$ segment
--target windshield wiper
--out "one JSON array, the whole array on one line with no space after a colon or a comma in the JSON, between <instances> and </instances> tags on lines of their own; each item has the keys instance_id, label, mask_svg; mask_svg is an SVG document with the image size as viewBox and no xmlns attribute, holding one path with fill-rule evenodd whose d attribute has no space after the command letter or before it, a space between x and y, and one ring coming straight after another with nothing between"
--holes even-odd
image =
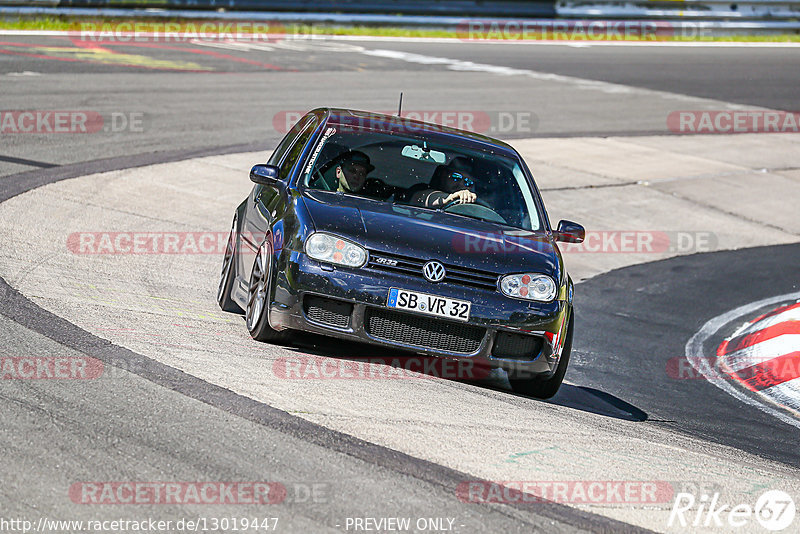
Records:
<instances>
[{"instance_id":1,"label":"windshield wiper","mask_svg":"<svg viewBox=\"0 0 800 534\"><path fill-rule=\"evenodd\" d=\"M438 209L436 208L416 204L412 204L404 201L394 201L390 203L394 206L401 206L425 210L430 211L438 211Z\"/></svg>"},{"instance_id":2,"label":"windshield wiper","mask_svg":"<svg viewBox=\"0 0 800 534\"><path fill-rule=\"evenodd\" d=\"M474 219L495 224L500 224L505 226L509 226L498 221L493 220L474 215L464 214L462 213L448 212L442 209L437 209L436 211L444 213L451 215Z\"/></svg>"}]
</instances>

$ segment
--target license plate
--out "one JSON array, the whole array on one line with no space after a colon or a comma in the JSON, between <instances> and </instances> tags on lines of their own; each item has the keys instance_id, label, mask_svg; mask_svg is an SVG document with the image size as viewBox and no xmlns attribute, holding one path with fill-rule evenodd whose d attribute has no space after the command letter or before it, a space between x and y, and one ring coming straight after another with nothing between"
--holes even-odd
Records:
<instances>
[{"instance_id":1,"label":"license plate","mask_svg":"<svg viewBox=\"0 0 800 534\"><path fill-rule=\"evenodd\" d=\"M444 297L395 288L391 288L389 292L387 303L387 307L403 309L435 316L463 321L468 321L471 303L467 301L463 301Z\"/></svg>"}]
</instances>

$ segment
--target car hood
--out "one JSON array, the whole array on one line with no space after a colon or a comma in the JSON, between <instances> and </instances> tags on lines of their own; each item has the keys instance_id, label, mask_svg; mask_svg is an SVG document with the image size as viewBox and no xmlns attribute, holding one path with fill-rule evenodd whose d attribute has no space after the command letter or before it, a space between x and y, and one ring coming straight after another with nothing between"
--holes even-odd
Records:
<instances>
[{"instance_id":1,"label":"car hood","mask_svg":"<svg viewBox=\"0 0 800 534\"><path fill-rule=\"evenodd\" d=\"M511 228L471 218L425 209L328 192L307 190L304 195L304 201L317 231L324 231L350 238L371 250L414 257L420 259L435 259L444 263L485 270L498 274L529 271L547 273L560 281L561 273L560 256L550 237L544 233Z\"/></svg>"}]
</instances>

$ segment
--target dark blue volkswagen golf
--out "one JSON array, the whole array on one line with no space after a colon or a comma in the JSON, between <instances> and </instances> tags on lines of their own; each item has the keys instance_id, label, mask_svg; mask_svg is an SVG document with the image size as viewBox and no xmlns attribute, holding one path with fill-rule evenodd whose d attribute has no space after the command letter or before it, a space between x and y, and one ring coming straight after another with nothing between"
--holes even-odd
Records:
<instances>
[{"instance_id":1,"label":"dark blue volkswagen golf","mask_svg":"<svg viewBox=\"0 0 800 534\"><path fill-rule=\"evenodd\" d=\"M556 241L581 242L585 232L580 225L562 220L554 232L532 176L519 154L507 144L481 135L396 117L349 110L324 108L310 111L289 131L266 164L253 166L250 177L256 185L236 210L223 264L217 299L223 310L245 314L247 327L254 340L281 341L294 331L305 331L447 358L469 359L484 366L506 369L514 391L544 399L557 393L568 364L573 328L573 283L565 269Z\"/></svg>"}]
</instances>

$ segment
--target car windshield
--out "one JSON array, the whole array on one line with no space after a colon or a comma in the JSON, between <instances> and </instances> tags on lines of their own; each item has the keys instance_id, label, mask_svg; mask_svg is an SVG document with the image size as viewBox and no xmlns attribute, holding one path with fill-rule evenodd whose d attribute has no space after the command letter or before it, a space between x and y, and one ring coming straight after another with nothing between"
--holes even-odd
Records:
<instances>
[{"instance_id":1,"label":"car windshield","mask_svg":"<svg viewBox=\"0 0 800 534\"><path fill-rule=\"evenodd\" d=\"M327 128L306 165L300 181L305 188L359 196L381 201L443 211L454 214L527 230L538 230L542 228L533 193L517 160L485 151L471 150L464 147L433 142L418 134L401 135L368 129L332 126Z\"/></svg>"}]
</instances>

